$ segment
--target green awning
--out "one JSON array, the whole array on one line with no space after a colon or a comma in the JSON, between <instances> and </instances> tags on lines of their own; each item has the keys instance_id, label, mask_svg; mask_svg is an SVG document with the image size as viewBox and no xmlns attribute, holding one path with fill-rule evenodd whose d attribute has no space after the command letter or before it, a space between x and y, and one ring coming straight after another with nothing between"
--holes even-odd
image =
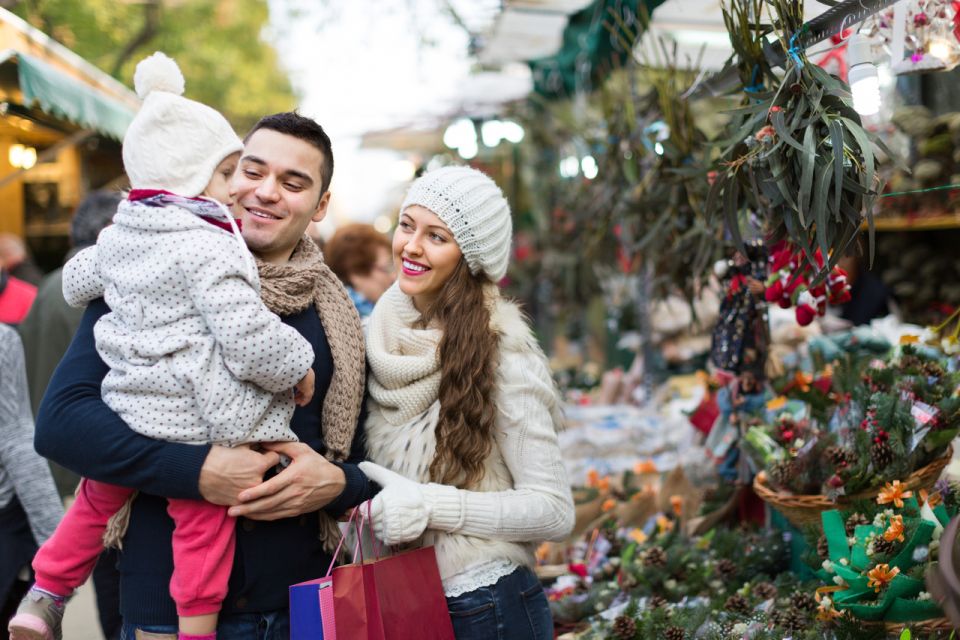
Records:
<instances>
[{"instance_id":1,"label":"green awning","mask_svg":"<svg viewBox=\"0 0 960 640\"><path fill-rule=\"evenodd\" d=\"M135 110L119 101L108 96L66 74L45 62L28 55L16 51L15 56L18 74L19 87L24 97L25 106L37 105L45 112L65 119L81 127L93 130L121 141L135 114Z\"/></svg>"},{"instance_id":2,"label":"green awning","mask_svg":"<svg viewBox=\"0 0 960 640\"><path fill-rule=\"evenodd\" d=\"M558 98L569 97L579 92L591 90L613 70L624 63L631 52L623 45L626 41L632 46L643 31L644 18L638 12L646 11L648 16L666 0L596 0L587 7L571 16L564 31L560 50L554 55L529 62L533 75L535 91L546 98Z\"/></svg>"}]
</instances>

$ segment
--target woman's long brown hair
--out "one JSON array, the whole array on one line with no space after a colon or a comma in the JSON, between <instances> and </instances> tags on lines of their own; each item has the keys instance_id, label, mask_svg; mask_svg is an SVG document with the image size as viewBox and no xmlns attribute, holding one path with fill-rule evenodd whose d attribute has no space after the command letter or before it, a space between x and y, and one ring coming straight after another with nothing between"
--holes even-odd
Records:
<instances>
[{"instance_id":1,"label":"woman's long brown hair","mask_svg":"<svg viewBox=\"0 0 960 640\"><path fill-rule=\"evenodd\" d=\"M439 387L440 412L436 431L436 453L430 467L430 476L433 481L468 488L475 486L483 477L484 463L492 448L496 413L493 397L498 356L499 336L490 327L491 314L484 290L490 283L485 277L472 275L463 258L422 319L425 326L436 321L442 330L439 352L441 371Z\"/></svg>"}]
</instances>

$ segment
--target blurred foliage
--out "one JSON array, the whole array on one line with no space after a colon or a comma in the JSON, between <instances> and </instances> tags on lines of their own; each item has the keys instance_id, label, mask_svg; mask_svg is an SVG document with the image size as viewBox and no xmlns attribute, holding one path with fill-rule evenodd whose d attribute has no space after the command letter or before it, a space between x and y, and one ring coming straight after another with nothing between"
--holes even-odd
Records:
<instances>
[{"instance_id":1,"label":"blurred foliage","mask_svg":"<svg viewBox=\"0 0 960 640\"><path fill-rule=\"evenodd\" d=\"M21 0L12 7L13 12L130 87L135 66L140 59L160 49L178 62L186 79L186 96L207 104L221 111L242 134L263 115L293 108L297 102L289 80L279 64L276 52L261 36L270 16L266 0L142 0L138 2L107 0Z\"/></svg>"}]
</instances>

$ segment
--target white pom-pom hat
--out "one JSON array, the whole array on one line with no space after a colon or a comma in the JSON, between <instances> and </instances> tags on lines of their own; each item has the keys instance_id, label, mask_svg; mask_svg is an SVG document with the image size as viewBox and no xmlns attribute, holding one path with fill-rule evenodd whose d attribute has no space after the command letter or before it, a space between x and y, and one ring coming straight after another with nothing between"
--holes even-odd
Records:
<instances>
[{"instance_id":1,"label":"white pom-pom hat","mask_svg":"<svg viewBox=\"0 0 960 640\"><path fill-rule=\"evenodd\" d=\"M470 167L450 166L433 170L423 175L412 184L401 207L401 213L409 207L416 205L422 206L436 214L450 229L466 260L472 274L482 273L495 283L502 279L506 273L509 261L512 233L512 222L509 204L494 181L483 173Z\"/></svg>"},{"instance_id":2,"label":"white pom-pom hat","mask_svg":"<svg viewBox=\"0 0 960 640\"><path fill-rule=\"evenodd\" d=\"M124 166L133 189L158 189L189 197L200 195L209 183L217 166L224 158L242 149L242 142L224 117L211 107L183 97L184 79L176 62L162 53L158 52L138 63L133 81L137 93L143 100L143 105L126 132L122 149Z\"/></svg>"}]
</instances>

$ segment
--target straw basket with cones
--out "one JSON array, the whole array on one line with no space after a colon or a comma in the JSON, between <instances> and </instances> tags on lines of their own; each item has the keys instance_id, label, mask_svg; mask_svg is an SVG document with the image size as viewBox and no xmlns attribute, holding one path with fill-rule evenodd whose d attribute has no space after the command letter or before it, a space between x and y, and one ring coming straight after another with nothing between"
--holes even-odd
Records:
<instances>
[{"instance_id":1,"label":"straw basket with cones","mask_svg":"<svg viewBox=\"0 0 960 640\"><path fill-rule=\"evenodd\" d=\"M838 508L855 501L873 497L876 493L876 489L871 489L849 496L840 497L835 503L823 494L799 495L775 490L768 484L765 472L760 472L753 480L753 489L761 499L781 513L790 523L799 528L809 525L820 526L820 514L824 511ZM903 483L906 490L931 489L952 457L953 449L950 445L944 455L910 474Z\"/></svg>"}]
</instances>

